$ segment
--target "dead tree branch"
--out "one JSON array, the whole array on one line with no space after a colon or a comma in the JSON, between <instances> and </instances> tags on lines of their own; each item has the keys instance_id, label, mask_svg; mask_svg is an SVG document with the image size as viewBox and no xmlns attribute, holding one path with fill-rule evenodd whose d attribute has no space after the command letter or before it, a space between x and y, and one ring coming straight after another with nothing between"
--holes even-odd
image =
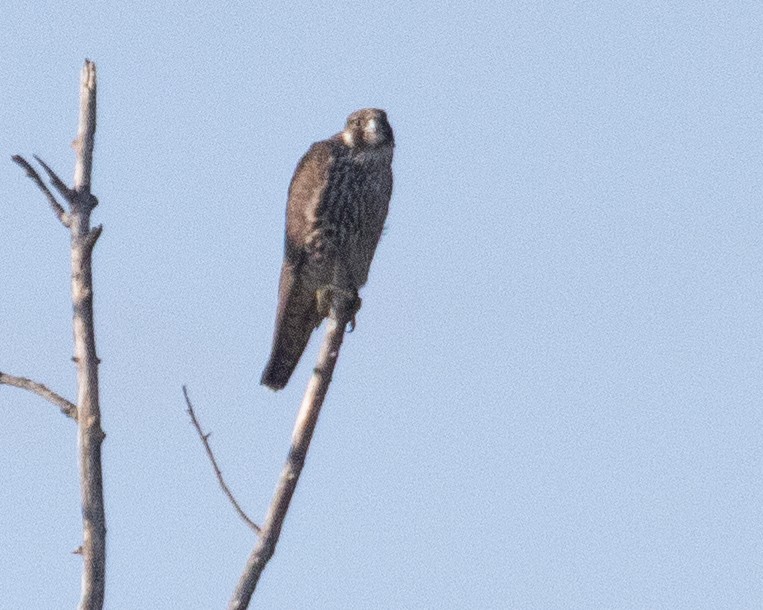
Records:
<instances>
[{"instance_id":1,"label":"dead tree branch","mask_svg":"<svg viewBox=\"0 0 763 610\"><path fill-rule=\"evenodd\" d=\"M229 605L229 610L242 610L248 607L261 574L267 563L274 553L288 509L302 470L323 402L329 386L347 325L352 319L352 311L345 299L335 294L332 312L314 371L309 382L299 410L292 435L291 445L258 540L248 560Z\"/></svg>"},{"instance_id":2,"label":"dead tree branch","mask_svg":"<svg viewBox=\"0 0 763 610\"><path fill-rule=\"evenodd\" d=\"M71 244L71 284L73 311L74 358L77 368L78 396L77 405L79 464L83 527L83 569L79 610L99 610L103 607L105 586L106 532L101 463L101 445L105 436L101 427L98 382L98 359L96 352L93 316L92 251L101 231L101 226L90 229L90 215L98 200L90 193L93 148L96 123L96 65L87 59L81 74L78 135L73 144L76 154L76 159L73 188L69 189L50 167L37 157L56 190L67 200L70 210L66 212L27 161L16 155L12 159L23 167L45 195L58 219L70 230Z\"/></svg>"},{"instance_id":3,"label":"dead tree branch","mask_svg":"<svg viewBox=\"0 0 763 610\"><path fill-rule=\"evenodd\" d=\"M22 157L18 155L13 155L12 160L23 168L24 168L27 174L37 185L46 197L54 213L61 223L66 227L70 227L70 220L68 215L52 193L47 187L35 169ZM47 167L36 155L35 157L43 167ZM67 202L71 199L67 194Z\"/></svg>"},{"instance_id":4,"label":"dead tree branch","mask_svg":"<svg viewBox=\"0 0 763 610\"><path fill-rule=\"evenodd\" d=\"M3 384L24 389L37 394L47 400L60 409L63 414L77 421L77 406L51 390L44 385L27 378L15 376L0 372L0 384Z\"/></svg>"},{"instance_id":5,"label":"dead tree branch","mask_svg":"<svg viewBox=\"0 0 763 610\"><path fill-rule=\"evenodd\" d=\"M102 430L99 400L98 373L99 360L96 351L93 313L92 250L102 228L90 229L90 215L98 201L90 193L93 149L96 124L96 68L94 63L86 60L81 79L79 126L74 146L77 156L71 205L71 242L72 288L75 360L77 364L79 423L78 435L80 478L83 524L83 571L80 610L99 610L103 607L105 587L106 532L101 460L101 445L105 435Z\"/></svg>"},{"instance_id":6,"label":"dead tree branch","mask_svg":"<svg viewBox=\"0 0 763 610\"><path fill-rule=\"evenodd\" d=\"M196 416L185 385L182 388L187 407L187 411L196 430L204 446L208 457L212 465L218 481L223 491L240 517L255 533L259 534L261 530L248 516L239 504L225 482L222 474L210 445L209 440L211 433L204 433Z\"/></svg>"}]
</instances>

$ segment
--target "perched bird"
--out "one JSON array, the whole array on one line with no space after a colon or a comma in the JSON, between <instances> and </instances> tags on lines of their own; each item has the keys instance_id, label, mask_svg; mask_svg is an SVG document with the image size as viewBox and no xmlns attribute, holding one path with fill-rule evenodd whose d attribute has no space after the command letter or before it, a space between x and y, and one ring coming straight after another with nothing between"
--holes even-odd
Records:
<instances>
[{"instance_id":1,"label":"perched bird","mask_svg":"<svg viewBox=\"0 0 763 610\"><path fill-rule=\"evenodd\" d=\"M280 278L276 322L271 354L260 382L274 390L282 389L287 383L303 352L312 332L329 313L333 295L339 293L356 313L360 305L358 289L366 283L370 265L384 226L392 189L391 165L394 143L393 133L384 110L370 108L356 111L349 116L343 131L326 140L314 143L298 164L289 188L286 216L285 249Z\"/></svg>"}]
</instances>

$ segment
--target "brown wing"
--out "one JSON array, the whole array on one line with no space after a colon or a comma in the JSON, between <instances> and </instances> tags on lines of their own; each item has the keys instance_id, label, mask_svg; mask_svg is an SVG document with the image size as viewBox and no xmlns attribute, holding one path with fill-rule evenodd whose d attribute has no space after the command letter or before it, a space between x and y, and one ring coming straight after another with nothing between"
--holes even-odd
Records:
<instances>
[{"instance_id":1,"label":"brown wing","mask_svg":"<svg viewBox=\"0 0 763 610\"><path fill-rule=\"evenodd\" d=\"M328 176L334 161L331 142L325 141L314 144L300 161L290 184L286 218L285 250L279 285L279 298L273 342L270 358L262 374L261 383L275 390L283 388L287 383L305 348L313 330L320 322L322 318L318 311L316 299L316 288L311 281L312 271L306 267L311 263L306 254L306 245L314 226L316 213L328 184Z\"/></svg>"}]
</instances>

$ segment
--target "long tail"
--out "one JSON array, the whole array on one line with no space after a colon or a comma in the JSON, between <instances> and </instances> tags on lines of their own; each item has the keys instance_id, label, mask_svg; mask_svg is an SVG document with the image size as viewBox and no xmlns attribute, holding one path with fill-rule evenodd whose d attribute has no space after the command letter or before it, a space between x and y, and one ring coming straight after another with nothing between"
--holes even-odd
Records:
<instances>
[{"instance_id":1,"label":"long tail","mask_svg":"<svg viewBox=\"0 0 763 610\"><path fill-rule=\"evenodd\" d=\"M260 383L274 390L279 390L286 386L307 344L313 329L322 321L317 308L316 295L304 289L294 275L292 269L285 268L282 273L281 284L279 291L279 302L273 342L270 358L263 372Z\"/></svg>"}]
</instances>

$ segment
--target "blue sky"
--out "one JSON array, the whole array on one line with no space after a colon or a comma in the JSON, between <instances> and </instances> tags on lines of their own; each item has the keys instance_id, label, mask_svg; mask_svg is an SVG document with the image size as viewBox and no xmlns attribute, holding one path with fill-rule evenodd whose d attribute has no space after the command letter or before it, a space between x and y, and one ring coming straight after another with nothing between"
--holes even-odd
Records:
<instances>
[{"instance_id":1,"label":"blue sky","mask_svg":"<svg viewBox=\"0 0 763 610\"><path fill-rule=\"evenodd\" d=\"M663 2L291 3L286 7L253 7L248 3L33 3L6 7L1 45L0 182L3 186L0 252L0 370L37 379L69 397L74 397L67 234L9 155L37 153L69 180L72 173L79 72L85 56L98 63L99 115L92 189L101 201L93 220L105 226L94 257L97 340L101 366L105 477L109 543L107 608L205 609L225 606L254 541L223 497L185 414L180 385L186 382L231 487L255 520L262 521L287 449L295 413L317 351L316 336L287 389L276 395L257 385L272 334L287 182L307 146L340 130L348 113L365 105L386 108L396 135L395 185L388 225L374 262L355 333L348 335L281 541L254 598L262 608L756 608L763 605L761 508L763 317L761 177L761 7L755 2ZM0 582L6 607L73 608L78 600L80 527L74 425L37 397L3 386L0 390L0 535L8 552L0 554Z\"/></svg>"}]
</instances>

